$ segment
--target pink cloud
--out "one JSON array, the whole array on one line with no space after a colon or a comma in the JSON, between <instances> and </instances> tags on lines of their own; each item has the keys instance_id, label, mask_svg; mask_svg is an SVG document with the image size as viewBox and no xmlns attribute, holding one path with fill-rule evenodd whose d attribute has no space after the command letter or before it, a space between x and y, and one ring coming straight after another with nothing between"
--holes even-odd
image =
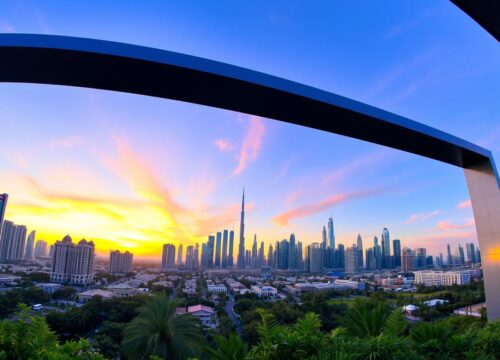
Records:
<instances>
[{"instance_id":1,"label":"pink cloud","mask_svg":"<svg viewBox=\"0 0 500 360\"><path fill-rule=\"evenodd\" d=\"M333 195L318 202L303 205L284 212L272 218L272 221L281 226L289 225L290 221L292 220L306 217L325 210L333 206L353 200L373 195L382 191L379 189L377 190L371 190L339 194Z\"/></svg>"},{"instance_id":2,"label":"pink cloud","mask_svg":"<svg viewBox=\"0 0 500 360\"><path fill-rule=\"evenodd\" d=\"M223 139L217 139L214 143L220 152L227 152L232 150L234 146L228 141Z\"/></svg>"},{"instance_id":3,"label":"pink cloud","mask_svg":"<svg viewBox=\"0 0 500 360\"><path fill-rule=\"evenodd\" d=\"M424 213L412 214L406 221L405 219L405 224L409 224L417 222L425 221L433 217L438 215L441 212L438 210L433 211L428 213Z\"/></svg>"},{"instance_id":4,"label":"pink cloud","mask_svg":"<svg viewBox=\"0 0 500 360\"><path fill-rule=\"evenodd\" d=\"M457 206L458 208L463 209L470 208L472 207L470 198L469 200L467 200L460 202Z\"/></svg>"},{"instance_id":5,"label":"pink cloud","mask_svg":"<svg viewBox=\"0 0 500 360\"><path fill-rule=\"evenodd\" d=\"M435 228L437 230L454 230L465 229L470 228L475 226L475 222L473 218L469 219L465 219L467 220L462 224L453 224L447 221L439 221Z\"/></svg>"},{"instance_id":6,"label":"pink cloud","mask_svg":"<svg viewBox=\"0 0 500 360\"><path fill-rule=\"evenodd\" d=\"M64 147L64 148L76 146L84 144L85 142L80 136L74 135L58 139L56 139L48 143L49 148L50 147Z\"/></svg>"},{"instance_id":7,"label":"pink cloud","mask_svg":"<svg viewBox=\"0 0 500 360\"><path fill-rule=\"evenodd\" d=\"M262 146L262 139L266 131L266 128L262 118L255 116L250 116L250 125L248 130L245 136L239 155L237 168L233 172L234 175L238 175L244 171L250 162L255 160L258 156Z\"/></svg>"}]
</instances>

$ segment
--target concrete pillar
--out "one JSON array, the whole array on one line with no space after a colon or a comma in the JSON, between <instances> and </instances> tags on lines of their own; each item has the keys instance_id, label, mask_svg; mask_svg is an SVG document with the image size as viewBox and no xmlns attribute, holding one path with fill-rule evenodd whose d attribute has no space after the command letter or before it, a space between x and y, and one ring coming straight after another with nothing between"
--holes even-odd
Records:
<instances>
[{"instance_id":1,"label":"concrete pillar","mask_svg":"<svg viewBox=\"0 0 500 360\"><path fill-rule=\"evenodd\" d=\"M500 319L500 181L492 158L490 160L464 169L474 215L479 245L481 254L488 318L490 321Z\"/></svg>"}]
</instances>

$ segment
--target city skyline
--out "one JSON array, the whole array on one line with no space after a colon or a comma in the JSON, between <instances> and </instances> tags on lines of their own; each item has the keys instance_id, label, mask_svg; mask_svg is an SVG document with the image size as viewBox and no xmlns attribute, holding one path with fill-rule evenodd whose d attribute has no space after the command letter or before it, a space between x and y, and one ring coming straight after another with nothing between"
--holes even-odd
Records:
<instances>
[{"instance_id":1,"label":"city skyline","mask_svg":"<svg viewBox=\"0 0 500 360\"><path fill-rule=\"evenodd\" d=\"M255 233L269 245L293 233L305 244L321 242L321 232L317 229L332 212L335 218L336 242L351 246L359 233L364 240L379 236L385 226L411 248L425 247L432 253L444 252L445 245L477 241L462 170L375 145L257 117L169 101L102 91L34 85L3 84L0 90L0 110L2 130L0 137L0 191L11 194L6 219L37 231L37 237L52 243L68 233L77 238L91 238L103 255L109 248L133 251L138 258L156 257L165 242L188 246L206 241L206 236L223 228L238 230L240 189L246 184L249 194L245 222L248 241ZM108 16L119 14L122 19L133 19L134 7L129 4L118 9L104 7L99 14L92 14L96 26L87 26L88 8L75 4L82 19L72 17L71 25L61 8L47 3L35 13L43 15L45 26L29 11L20 12L8 4L0 4L0 26L2 31L60 33L130 42L207 57L282 76L375 105L447 131L491 149L498 159L500 132L497 121L500 112L490 94L482 85L486 76L492 85L498 87L500 76L494 61L499 57L496 45L452 4L394 4L396 16L373 4L357 10L362 27L353 29L335 5L321 5L314 11L300 5L263 5L237 10L230 19L220 20L221 4L201 11L186 5L161 5L133 28L118 25L112 33L105 26ZM319 44L335 45L310 49L308 39L313 35ZM234 26L233 22L251 24L252 31ZM360 52L344 44L358 43ZM348 31L338 32L336 26L323 26L334 23ZM176 37L157 36L170 33L175 27ZM151 23L157 23L155 31L146 25ZM240 38L244 39L245 51L240 47Z\"/></svg>"}]
</instances>

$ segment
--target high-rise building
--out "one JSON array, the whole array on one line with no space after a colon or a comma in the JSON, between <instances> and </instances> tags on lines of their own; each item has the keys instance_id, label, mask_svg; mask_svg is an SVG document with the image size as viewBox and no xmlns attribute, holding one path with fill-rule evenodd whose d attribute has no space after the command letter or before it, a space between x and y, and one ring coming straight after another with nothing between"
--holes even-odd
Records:
<instances>
[{"instance_id":1,"label":"high-rise building","mask_svg":"<svg viewBox=\"0 0 500 360\"><path fill-rule=\"evenodd\" d=\"M356 247L357 245L357 251L359 251L358 258L359 263L358 264L358 268L362 268L363 266L363 243L362 238L360 234L359 235L358 233Z\"/></svg>"},{"instance_id":2,"label":"high-rise building","mask_svg":"<svg viewBox=\"0 0 500 360\"><path fill-rule=\"evenodd\" d=\"M0 260L7 261L14 261L23 260L24 256L26 241L26 235L27 231L26 226L22 225L17 225L10 221L5 220L2 227L2 233L0 241Z\"/></svg>"},{"instance_id":3,"label":"high-rise building","mask_svg":"<svg viewBox=\"0 0 500 360\"><path fill-rule=\"evenodd\" d=\"M177 265L182 265L183 263L183 245L181 244L180 243L177 249Z\"/></svg>"},{"instance_id":4,"label":"high-rise building","mask_svg":"<svg viewBox=\"0 0 500 360\"><path fill-rule=\"evenodd\" d=\"M272 244L270 242L268 249L267 260L268 258L267 265L271 268L275 268L274 261L274 252Z\"/></svg>"},{"instance_id":5,"label":"high-rise building","mask_svg":"<svg viewBox=\"0 0 500 360\"><path fill-rule=\"evenodd\" d=\"M194 264L194 247L191 245L186 247L186 254L185 267L188 269L195 269Z\"/></svg>"},{"instance_id":6,"label":"high-rise building","mask_svg":"<svg viewBox=\"0 0 500 360\"><path fill-rule=\"evenodd\" d=\"M167 271L165 270L172 269L173 269L175 264L175 246L172 244L167 243L163 245L162 260L162 270Z\"/></svg>"},{"instance_id":7,"label":"high-rise building","mask_svg":"<svg viewBox=\"0 0 500 360\"><path fill-rule=\"evenodd\" d=\"M389 230L386 228L384 228L382 234L382 267L385 268L392 268L392 261L390 247L390 239Z\"/></svg>"},{"instance_id":8,"label":"high-rise building","mask_svg":"<svg viewBox=\"0 0 500 360\"><path fill-rule=\"evenodd\" d=\"M285 239L281 241L280 245L280 249L281 265L280 269L288 269L289 267L289 261L288 263L289 257L289 243L287 239Z\"/></svg>"},{"instance_id":9,"label":"high-rise building","mask_svg":"<svg viewBox=\"0 0 500 360\"><path fill-rule=\"evenodd\" d=\"M457 253L458 261L460 265L464 265L465 263L465 255L463 247L459 244L458 246Z\"/></svg>"},{"instance_id":10,"label":"high-rise building","mask_svg":"<svg viewBox=\"0 0 500 360\"><path fill-rule=\"evenodd\" d=\"M122 253L118 250L114 251L110 251L109 264L109 272L112 274L126 274L132 272L133 254L128 251Z\"/></svg>"},{"instance_id":11,"label":"high-rise building","mask_svg":"<svg viewBox=\"0 0 500 360\"><path fill-rule=\"evenodd\" d=\"M289 244L288 263L288 268L291 269L296 269L297 267L297 257L296 242L295 235L292 233L290 236Z\"/></svg>"},{"instance_id":12,"label":"high-rise building","mask_svg":"<svg viewBox=\"0 0 500 360\"><path fill-rule=\"evenodd\" d=\"M466 249L467 257L468 261L472 263L472 264L476 263L475 250L474 244L472 243L466 243Z\"/></svg>"},{"instance_id":13,"label":"high-rise building","mask_svg":"<svg viewBox=\"0 0 500 360\"><path fill-rule=\"evenodd\" d=\"M243 188L242 205L241 215L240 222L240 239L239 244L238 263L238 267L240 268L244 268L245 266L245 247L244 242L245 244L244 229L245 225L244 224L244 216L245 214L244 209L244 205L245 195L244 190Z\"/></svg>"},{"instance_id":14,"label":"high-rise building","mask_svg":"<svg viewBox=\"0 0 500 360\"><path fill-rule=\"evenodd\" d=\"M358 272L359 270L359 254L360 252L356 245L352 245L352 247L348 247L345 251L345 272L349 274L354 274Z\"/></svg>"},{"instance_id":15,"label":"high-rise building","mask_svg":"<svg viewBox=\"0 0 500 360\"><path fill-rule=\"evenodd\" d=\"M476 263L481 263L481 253L479 248L476 248L475 259L476 259Z\"/></svg>"},{"instance_id":16,"label":"high-rise building","mask_svg":"<svg viewBox=\"0 0 500 360\"><path fill-rule=\"evenodd\" d=\"M226 228L224 231L223 229L223 233L222 252L222 262L221 264L222 268L227 268L228 264L228 257L227 253L228 249L228 231Z\"/></svg>"},{"instance_id":17,"label":"high-rise building","mask_svg":"<svg viewBox=\"0 0 500 360\"><path fill-rule=\"evenodd\" d=\"M427 257L426 250L425 248L417 248L416 251L416 269L422 269L426 268L426 261Z\"/></svg>"},{"instance_id":18,"label":"high-rise building","mask_svg":"<svg viewBox=\"0 0 500 360\"><path fill-rule=\"evenodd\" d=\"M256 234L254 234L254 240L252 248L251 259L251 266L253 267L257 267L257 260L258 256L257 243Z\"/></svg>"},{"instance_id":19,"label":"high-rise building","mask_svg":"<svg viewBox=\"0 0 500 360\"><path fill-rule=\"evenodd\" d=\"M229 233L229 248L228 259L227 263L229 267L233 267L234 263L233 256L234 238L234 232L232 229Z\"/></svg>"},{"instance_id":20,"label":"high-rise building","mask_svg":"<svg viewBox=\"0 0 500 360\"><path fill-rule=\"evenodd\" d=\"M246 266L250 267L251 265L251 251L249 250L245 250L245 266Z\"/></svg>"},{"instance_id":21,"label":"high-rise building","mask_svg":"<svg viewBox=\"0 0 500 360\"><path fill-rule=\"evenodd\" d=\"M328 221L328 237L329 245L330 249L335 249L335 240L334 229L334 225L332 217L330 217Z\"/></svg>"},{"instance_id":22,"label":"high-rise building","mask_svg":"<svg viewBox=\"0 0 500 360\"><path fill-rule=\"evenodd\" d=\"M454 265L453 261L453 257L451 253L451 249L450 244L447 244L447 265L450 266Z\"/></svg>"},{"instance_id":23,"label":"high-rise building","mask_svg":"<svg viewBox=\"0 0 500 360\"><path fill-rule=\"evenodd\" d=\"M93 283L94 275L94 261L95 247L93 242L82 239L78 244L74 244L70 236L66 235L61 241L57 241L53 246L53 254L52 267L50 275L51 282L68 283L75 285L88 285Z\"/></svg>"},{"instance_id":24,"label":"high-rise building","mask_svg":"<svg viewBox=\"0 0 500 360\"><path fill-rule=\"evenodd\" d=\"M264 243L265 242L261 241L260 247L258 251L258 256L257 261L258 267L262 267L265 266L264 259Z\"/></svg>"},{"instance_id":25,"label":"high-rise building","mask_svg":"<svg viewBox=\"0 0 500 360\"><path fill-rule=\"evenodd\" d=\"M302 271L304 268L303 261L303 246L301 241L298 241L297 244L297 268L301 269Z\"/></svg>"},{"instance_id":26,"label":"high-rise building","mask_svg":"<svg viewBox=\"0 0 500 360\"><path fill-rule=\"evenodd\" d=\"M35 258L47 257L47 242L42 240L38 240L35 245L35 249L34 252Z\"/></svg>"},{"instance_id":27,"label":"high-rise building","mask_svg":"<svg viewBox=\"0 0 500 360\"><path fill-rule=\"evenodd\" d=\"M382 250L380 245L378 243L378 239L376 235L374 238L374 245L373 250L374 248L374 254L376 265L376 269L378 270L382 269Z\"/></svg>"},{"instance_id":28,"label":"high-rise building","mask_svg":"<svg viewBox=\"0 0 500 360\"><path fill-rule=\"evenodd\" d=\"M327 231L325 226L323 226L322 233L322 240L321 247L324 249L328 248L327 247Z\"/></svg>"},{"instance_id":29,"label":"high-rise building","mask_svg":"<svg viewBox=\"0 0 500 360\"><path fill-rule=\"evenodd\" d=\"M199 265L199 244L196 244L194 248L193 258L193 269L198 269Z\"/></svg>"},{"instance_id":30,"label":"high-rise building","mask_svg":"<svg viewBox=\"0 0 500 360\"><path fill-rule=\"evenodd\" d=\"M307 247L308 253L308 260L307 258L308 266L308 271L313 272L320 272L323 270L322 261L323 257L322 244L321 245L317 243L313 243Z\"/></svg>"},{"instance_id":31,"label":"high-rise building","mask_svg":"<svg viewBox=\"0 0 500 360\"><path fill-rule=\"evenodd\" d=\"M0 194L0 239L1 239L3 223L8 200L8 195L4 193L5 194Z\"/></svg>"},{"instance_id":32,"label":"high-rise building","mask_svg":"<svg viewBox=\"0 0 500 360\"><path fill-rule=\"evenodd\" d=\"M277 269L281 269L281 251L280 242L278 241L277 240L275 244L274 257L274 267Z\"/></svg>"},{"instance_id":33,"label":"high-rise building","mask_svg":"<svg viewBox=\"0 0 500 360\"><path fill-rule=\"evenodd\" d=\"M34 248L36 231L34 230L32 231L31 231L27 238L25 251L24 254L24 260L31 261L35 260L34 253Z\"/></svg>"},{"instance_id":34,"label":"high-rise building","mask_svg":"<svg viewBox=\"0 0 500 360\"><path fill-rule=\"evenodd\" d=\"M209 236L208 237L207 246L206 257L207 255L206 262L206 267L210 268L214 267L214 263L213 258L214 260L215 242L215 236L211 235Z\"/></svg>"},{"instance_id":35,"label":"high-rise building","mask_svg":"<svg viewBox=\"0 0 500 360\"><path fill-rule=\"evenodd\" d=\"M410 249L405 247L402 251L402 266L401 271L404 273L408 273L414 270L415 266L415 257L414 252Z\"/></svg>"},{"instance_id":36,"label":"high-rise building","mask_svg":"<svg viewBox=\"0 0 500 360\"><path fill-rule=\"evenodd\" d=\"M393 252L394 266L397 267L401 267L401 243L399 239L394 239L393 242Z\"/></svg>"},{"instance_id":37,"label":"high-rise building","mask_svg":"<svg viewBox=\"0 0 500 360\"><path fill-rule=\"evenodd\" d=\"M216 267L220 267L221 265L221 246L222 234L221 232L217 232L216 236L215 253L215 261L214 266Z\"/></svg>"},{"instance_id":38,"label":"high-rise building","mask_svg":"<svg viewBox=\"0 0 500 360\"><path fill-rule=\"evenodd\" d=\"M338 263L337 261L338 267L339 268L345 268L345 248L343 244L339 244L338 247L338 249L336 253L338 258Z\"/></svg>"},{"instance_id":39,"label":"high-rise building","mask_svg":"<svg viewBox=\"0 0 500 360\"><path fill-rule=\"evenodd\" d=\"M373 247L371 248L366 249L365 254L365 266L367 270L375 270L376 268L376 261L374 249Z\"/></svg>"}]
</instances>

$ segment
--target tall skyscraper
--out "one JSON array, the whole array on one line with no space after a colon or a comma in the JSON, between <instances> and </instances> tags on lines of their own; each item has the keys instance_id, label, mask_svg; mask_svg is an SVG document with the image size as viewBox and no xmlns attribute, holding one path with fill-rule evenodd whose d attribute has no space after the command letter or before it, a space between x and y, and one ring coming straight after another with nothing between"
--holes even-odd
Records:
<instances>
[{"instance_id":1,"label":"tall skyscraper","mask_svg":"<svg viewBox=\"0 0 500 360\"><path fill-rule=\"evenodd\" d=\"M324 249L328 248L327 247L327 231L325 226L323 226L322 233L322 240L321 247Z\"/></svg>"},{"instance_id":2,"label":"tall skyscraper","mask_svg":"<svg viewBox=\"0 0 500 360\"><path fill-rule=\"evenodd\" d=\"M183 263L183 245L181 244L180 243L177 249L177 265L182 265Z\"/></svg>"},{"instance_id":3,"label":"tall skyscraper","mask_svg":"<svg viewBox=\"0 0 500 360\"><path fill-rule=\"evenodd\" d=\"M232 229L229 233L229 247L228 260L227 262L229 267L233 267L234 263L233 256L234 249L233 251L234 243L234 232Z\"/></svg>"},{"instance_id":4,"label":"tall skyscraper","mask_svg":"<svg viewBox=\"0 0 500 360\"><path fill-rule=\"evenodd\" d=\"M297 267L297 258L296 241L295 236L293 233L290 235L289 248L289 255L288 253L289 258L288 261L289 269L296 269Z\"/></svg>"},{"instance_id":5,"label":"tall skyscraper","mask_svg":"<svg viewBox=\"0 0 500 360\"><path fill-rule=\"evenodd\" d=\"M472 263L472 264L476 263L476 259L475 254L476 256L474 244L472 243L466 243L466 249L467 257L468 261Z\"/></svg>"},{"instance_id":6,"label":"tall skyscraper","mask_svg":"<svg viewBox=\"0 0 500 360\"><path fill-rule=\"evenodd\" d=\"M252 248L251 259L251 266L253 267L257 267L257 260L258 256L257 249L257 243L256 234L254 234L254 240Z\"/></svg>"},{"instance_id":7,"label":"tall skyscraper","mask_svg":"<svg viewBox=\"0 0 500 360\"><path fill-rule=\"evenodd\" d=\"M4 193L5 194L0 194L0 238L1 240L2 231L2 227L4 220L5 212L7 205L8 199L8 195Z\"/></svg>"},{"instance_id":8,"label":"tall skyscraper","mask_svg":"<svg viewBox=\"0 0 500 360\"><path fill-rule=\"evenodd\" d=\"M162 260L162 270L164 270L165 271L169 269L173 269L175 264L175 246L172 244L168 244L168 243L163 245Z\"/></svg>"},{"instance_id":9,"label":"tall skyscraper","mask_svg":"<svg viewBox=\"0 0 500 360\"><path fill-rule=\"evenodd\" d=\"M402 251L402 266L401 271L404 273L408 273L414 270L415 261L415 257L414 252L410 249L405 247Z\"/></svg>"},{"instance_id":10,"label":"tall skyscraper","mask_svg":"<svg viewBox=\"0 0 500 360\"><path fill-rule=\"evenodd\" d=\"M36 231L32 230L29 235L27 239L26 246L24 254L24 260L31 261L35 260L34 252L34 248Z\"/></svg>"},{"instance_id":11,"label":"tall skyscraper","mask_svg":"<svg viewBox=\"0 0 500 360\"><path fill-rule=\"evenodd\" d=\"M304 269L303 262L304 262L303 257L303 246L301 241L298 241L297 244L297 268L299 268L302 270Z\"/></svg>"},{"instance_id":12,"label":"tall skyscraper","mask_svg":"<svg viewBox=\"0 0 500 360\"><path fill-rule=\"evenodd\" d=\"M220 267L221 265L221 246L222 234L221 232L217 232L216 236L215 253L215 261L214 266L216 267Z\"/></svg>"},{"instance_id":13,"label":"tall skyscraper","mask_svg":"<svg viewBox=\"0 0 500 360\"><path fill-rule=\"evenodd\" d=\"M67 282L74 285L87 285L92 284L94 277L94 261L95 247L93 242L82 239L78 244L74 244L70 236L66 235L61 241L57 241L53 246L54 252L52 263L52 267L50 275L51 282L65 283Z\"/></svg>"},{"instance_id":14,"label":"tall skyscraper","mask_svg":"<svg viewBox=\"0 0 500 360\"><path fill-rule=\"evenodd\" d=\"M345 248L343 244L340 244L339 243L337 252L336 252L338 259L337 263L339 268L345 268Z\"/></svg>"},{"instance_id":15,"label":"tall skyscraper","mask_svg":"<svg viewBox=\"0 0 500 360\"><path fill-rule=\"evenodd\" d=\"M426 261L427 257L426 250L425 248L417 248L416 251L416 267L417 269L421 269L426 268Z\"/></svg>"},{"instance_id":16,"label":"tall skyscraper","mask_svg":"<svg viewBox=\"0 0 500 360\"><path fill-rule=\"evenodd\" d=\"M269 244L267 258L268 259L267 264L270 268L275 268L274 261L274 252L272 244Z\"/></svg>"},{"instance_id":17,"label":"tall skyscraper","mask_svg":"<svg viewBox=\"0 0 500 360\"><path fill-rule=\"evenodd\" d=\"M199 265L199 244L196 244L194 248L193 259L193 267L194 269L198 269Z\"/></svg>"},{"instance_id":18,"label":"tall skyscraper","mask_svg":"<svg viewBox=\"0 0 500 360\"><path fill-rule=\"evenodd\" d=\"M354 274L358 272L359 270L359 254L360 252L356 245L351 246L353 247L348 247L345 251L345 272L349 274Z\"/></svg>"},{"instance_id":19,"label":"tall skyscraper","mask_svg":"<svg viewBox=\"0 0 500 360\"><path fill-rule=\"evenodd\" d=\"M122 253L118 250L114 251L110 251L109 264L109 272L112 274L126 274L132 272L133 254L128 251Z\"/></svg>"},{"instance_id":20,"label":"tall skyscraper","mask_svg":"<svg viewBox=\"0 0 500 360\"><path fill-rule=\"evenodd\" d=\"M188 269L194 269L194 247L191 245L186 247L186 254L185 267Z\"/></svg>"},{"instance_id":21,"label":"tall skyscraper","mask_svg":"<svg viewBox=\"0 0 500 360\"><path fill-rule=\"evenodd\" d=\"M240 222L240 239L239 244L238 263L238 267L240 268L244 268L245 266L245 247L244 226L245 228L244 222L244 218L245 214L244 209L245 194L243 188L242 202L242 206Z\"/></svg>"},{"instance_id":22,"label":"tall skyscraper","mask_svg":"<svg viewBox=\"0 0 500 360\"><path fill-rule=\"evenodd\" d=\"M392 268L392 261L390 247L390 239L389 230L386 228L384 228L382 234L382 267L385 268Z\"/></svg>"},{"instance_id":23,"label":"tall skyscraper","mask_svg":"<svg viewBox=\"0 0 500 360\"><path fill-rule=\"evenodd\" d=\"M476 252L475 257L477 263L481 263L481 253L479 248L476 248Z\"/></svg>"},{"instance_id":24,"label":"tall skyscraper","mask_svg":"<svg viewBox=\"0 0 500 360\"><path fill-rule=\"evenodd\" d=\"M47 242L42 240L38 240L36 243L34 252L35 258L46 257L47 255Z\"/></svg>"},{"instance_id":25,"label":"tall skyscraper","mask_svg":"<svg viewBox=\"0 0 500 360\"><path fill-rule=\"evenodd\" d=\"M376 261L375 256L374 249L373 247L371 248L366 249L365 254L366 254L365 259L365 268L368 270L375 270L376 268Z\"/></svg>"},{"instance_id":26,"label":"tall skyscraper","mask_svg":"<svg viewBox=\"0 0 500 360\"><path fill-rule=\"evenodd\" d=\"M281 267L279 268L284 269L288 269L289 265L288 261L289 257L289 243L287 239L281 240L280 247Z\"/></svg>"},{"instance_id":27,"label":"tall skyscraper","mask_svg":"<svg viewBox=\"0 0 500 360\"><path fill-rule=\"evenodd\" d=\"M264 259L264 243L265 242L261 241L260 247L258 251L258 255L257 262L258 266L261 267L265 266Z\"/></svg>"},{"instance_id":28,"label":"tall skyscraper","mask_svg":"<svg viewBox=\"0 0 500 360\"><path fill-rule=\"evenodd\" d=\"M313 243L307 247L308 254L307 257L307 261L308 265L307 267L308 271L313 272L321 272L323 269L322 262L323 256L323 252L322 243L321 245L317 243Z\"/></svg>"},{"instance_id":29,"label":"tall skyscraper","mask_svg":"<svg viewBox=\"0 0 500 360\"><path fill-rule=\"evenodd\" d=\"M214 266L214 261L215 241L215 236L211 235L209 236L208 237L207 245L206 258L206 267L211 268Z\"/></svg>"},{"instance_id":30,"label":"tall skyscraper","mask_svg":"<svg viewBox=\"0 0 500 360\"><path fill-rule=\"evenodd\" d=\"M2 233L0 241L0 260L5 261L16 261L24 259L24 255L26 240L26 235L27 231L26 226L22 225L17 225L10 221L5 220L2 227Z\"/></svg>"},{"instance_id":31,"label":"tall skyscraper","mask_svg":"<svg viewBox=\"0 0 500 360\"><path fill-rule=\"evenodd\" d=\"M222 252L222 262L221 264L222 268L226 268L228 265L228 257L227 253L228 249L228 231L226 228L224 231L223 229L223 233Z\"/></svg>"},{"instance_id":32,"label":"tall skyscraper","mask_svg":"<svg viewBox=\"0 0 500 360\"><path fill-rule=\"evenodd\" d=\"M362 268L363 266L363 243L362 238L360 234L358 234L357 239L357 251L359 252L358 257L358 268Z\"/></svg>"},{"instance_id":33,"label":"tall skyscraper","mask_svg":"<svg viewBox=\"0 0 500 360\"><path fill-rule=\"evenodd\" d=\"M400 267L401 265L401 243L399 239L394 239L393 242L394 266L396 267Z\"/></svg>"},{"instance_id":34,"label":"tall skyscraper","mask_svg":"<svg viewBox=\"0 0 500 360\"><path fill-rule=\"evenodd\" d=\"M454 265L453 261L453 257L451 253L451 249L450 244L447 244L447 265L450 266Z\"/></svg>"},{"instance_id":35,"label":"tall skyscraper","mask_svg":"<svg viewBox=\"0 0 500 360\"><path fill-rule=\"evenodd\" d=\"M373 250L374 248L374 254L376 265L375 269L379 270L382 269L383 258L382 251L382 250L379 244L378 243L378 239L376 235L374 238L374 245Z\"/></svg>"},{"instance_id":36,"label":"tall skyscraper","mask_svg":"<svg viewBox=\"0 0 500 360\"><path fill-rule=\"evenodd\" d=\"M331 248L329 249L335 249L335 242L334 227L333 220L331 216L328 221L328 238L329 244L327 245Z\"/></svg>"},{"instance_id":37,"label":"tall skyscraper","mask_svg":"<svg viewBox=\"0 0 500 360\"><path fill-rule=\"evenodd\" d=\"M465 263L465 255L463 247L462 247L460 243L458 246L458 253L457 253L460 263L460 265L464 265Z\"/></svg>"}]
</instances>

